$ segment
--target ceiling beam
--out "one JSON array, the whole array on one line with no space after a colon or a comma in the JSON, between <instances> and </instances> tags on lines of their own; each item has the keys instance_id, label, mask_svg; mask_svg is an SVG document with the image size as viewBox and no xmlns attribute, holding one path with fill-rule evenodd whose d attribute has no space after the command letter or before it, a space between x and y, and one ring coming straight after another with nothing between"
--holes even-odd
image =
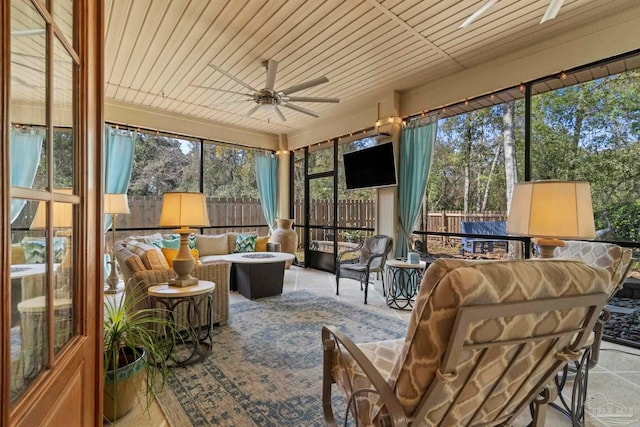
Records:
<instances>
[{"instance_id":1,"label":"ceiling beam","mask_svg":"<svg viewBox=\"0 0 640 427\"><path fill-rule=\"evenodd\" d=\"M443 50L398 16L385 7L377 0L367 0L369 4L376 8L398 25L416 38L420 42L434 51L440 56L448 61L455 64L460 71L466 68L463 65L457 61Z\"/></svg>"}]
</instances>

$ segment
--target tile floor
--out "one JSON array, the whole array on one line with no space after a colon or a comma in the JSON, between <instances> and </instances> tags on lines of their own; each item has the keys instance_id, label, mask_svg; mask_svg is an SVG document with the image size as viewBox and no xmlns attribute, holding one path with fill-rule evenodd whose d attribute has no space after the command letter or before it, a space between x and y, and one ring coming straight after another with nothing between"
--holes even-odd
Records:
<instances>
[{"instance_id":1,"label":"tile floor","mask_svg":"<svg viewBox=\"0 0 640 427\"><path fill-rule=\"evenodd\" d=\"M599 364L589 374L589 393L587 405L586 426L591 427L630 426L640 426L640 350L603 342ZM393 315L406 320L409 316L409 311L394 310L387 307L382 296L381 284L378 280L369 291L369 300L366 307L363 303L363 296L357 281L346 279L340 281L340 296L335 296L335 277L331 274L315 270L293 267L285 272L284 292L293 292L299 290L305 290L389 315ZM158 405L154 401L149 412L142 411L142 405L114 423L104 425L122 427L167 427L168 425ZM550 407L547 416L546 425L556 427L571 426L571 423ZM230 297L231 305L235 301L241 300L245 297L233 292ZM521 416L515 425L526 425L529 417Z\"/></svg>"}]
</instances>

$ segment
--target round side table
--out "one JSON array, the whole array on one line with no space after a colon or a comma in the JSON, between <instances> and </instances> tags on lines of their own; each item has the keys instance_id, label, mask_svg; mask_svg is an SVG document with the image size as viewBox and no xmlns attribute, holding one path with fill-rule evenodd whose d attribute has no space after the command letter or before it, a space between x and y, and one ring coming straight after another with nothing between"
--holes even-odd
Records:
<instances>
[{"instance_id":1,"label":"round side table","mask_svg":"<svg viewBox=\"0 0 640 427\"><path fill-rule=\"evenodd\" d=\"M178 335L176 339L175 348L171 348L167 357L173 360L172 366L179 366L197 362L209 355L212 349L212 315L214 282L199 280L197 285L185 287L176 287L163 284L148 287L148 294L150 299L151 307L166 307L168 319L176 321L178 309L183 311L186 324L178 324ZM202 301L206 301L206 325L200 325L201 313L200 308Z\"/></svg>"},{"instance_id":2,"label":"round side table","mask_svg":"<svg viewBox=\"0 0 640 427\"><path fill-rule=\"evenodd\" d=\"M414 300L420 285L426 264L426 261L421 261L417 264L413 264L402 260L392 259L388 259L385 264L386 274L385 286L387 287L386 292L386 300L387 304L390 308L403 309L412 309Z\"/></svg>"}]
</instances>

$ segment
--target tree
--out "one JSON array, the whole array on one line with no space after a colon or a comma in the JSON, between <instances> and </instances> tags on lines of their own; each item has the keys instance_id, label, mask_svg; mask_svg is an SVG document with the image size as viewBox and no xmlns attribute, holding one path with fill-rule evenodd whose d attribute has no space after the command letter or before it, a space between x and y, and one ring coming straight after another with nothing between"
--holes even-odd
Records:
<instances>
[{"instance_id":1,"label":"tree","mask_svg":"<svg viewBox=\"0 0 640 427\"><path fill-rule=\"evenodd\" d=\"M181 149L181 144L179 140L163 136L138 133L136 139L131 179L128 192L132 195L160 195L169 191L198 191L198 181L193 182L185 179L185 169L188 165L188 159Z\"/></svg>"}]
</instances>

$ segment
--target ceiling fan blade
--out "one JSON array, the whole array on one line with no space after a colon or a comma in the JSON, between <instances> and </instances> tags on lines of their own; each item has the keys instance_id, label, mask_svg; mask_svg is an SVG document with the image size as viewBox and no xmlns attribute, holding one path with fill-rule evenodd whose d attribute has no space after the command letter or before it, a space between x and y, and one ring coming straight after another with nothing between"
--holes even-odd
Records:
<instances>
[{"instance_id":1,"label":"ceiling fan blade","mask_svg":"<svg viewBox=\"0 0 640 427\"><path fill-rule=\"evenodd\" d=\"M278 64L277 61L270 59L271 60L265 61L266 65L267 72L265 88L273 92L275 83Z\"/></svg>"},{"instance_id":2,"label":"ceiling fan blade","mask_svg":"<svg viewBox=\"0 0 640 427\"><path fill-rule=\"evenodd\" d=\"M319 116L318 114L314 112L294 104L283 103L282 106L302 113L318 118Z\"/></svg>"},{"instance_id":3,"label":"ceiling fan blade","mask_svg":"<svg viewBox=\"0 0 640 427\"><path fill-rule=\"evenodd\" d=\"M476 20L476 19L497 2L497 0L488 0L458 27L463 28L469 25Z\"/></svg>"},{"instance_id":4,"label":"ceiling fan blade","mask_svg":"<svg viewBox=\"0 0 640 427\"><path fill-rule=\"evenodd\" d=\"M226 101L220 102L216 102L208 105L211 106L216 106L229 104L240 103L249 102L254 101L251 99L248 99L244 100Z\"/></svg>"},{"instance_id":5,"label":"ceiling fan blade","mask_svg":"<svg viewBox=\"0 0 640 427\"><path fill-rule=\"evenodd\" d=\"M254 107L245 114L245 117L251 117L262 105L260 104L256 104Z\"/></svg>"},{"instance_id":6,"label":"ceiling fan blade","mask_svg":"<svg viewBox=\"0 0 640 427\"><path fill-rule=\"evenodd\" d=\"M191 86L204 89L211 90L228 93L245 96L251 97L253 96L252 94L244 93L233 91L222 89L215 88L203 86L201 85L189 85Z\"/></svg>"},{"instance_id":7,"label":"ceiling fan blade","mask_svg":"<svg viewBox=\"0 0 640 427\"><path fill-rule=\"evenodd\" d=\"M313 97L289 97L285 96L280 98L286 102L311 102L334 103L339 103L339 98L335 98Z\"/></svg>"},{"instance_id":8,"label":"ceiling fan blade","mask_svg":"<svg viewBox=\"0 0 640 427\"><path fill-rule=\"evenodd\" d=\"M258 91L246 83L227 72L223 70L218 67L211 64L208 64L208 66L221 73L227 77L229 78L253 92L257 92Z\"/></svg>"},{"instance_id":9,"label":"ceiling fan blade","mask_svg":"<svg viewBox=\"0 0 640 427\"><path fill-rule=\"evenodd\" d=\"M297 85L292 86L281 91L278 92L286 95L303 90L309 88L325 83L329 81L327 77L323 76Z\"/></svg>"},{"instance_id":10,"label":"ceiling fan blade","mask_svg":"<svg viewBox=\"0 0 640 427\"><path fill-rule=\"evenodd\" d=\"M551 0L549 5L543 17L540 22L540 24L541 24L547 21L555 18L564 1L565 0Z\"/></svg>"},{"instance_id":11,"label":"ceiling fan blade","mask_svg":"<svg viewBox=\"0 0 640 427\"><path fill-rule=\"evenodd\" d=\"M286 118L285 117L281 111L278 107L277 105L273 105L273 108L276 114L277 114L281 121L286 122Z\"/></svg>"}]
</instances>

